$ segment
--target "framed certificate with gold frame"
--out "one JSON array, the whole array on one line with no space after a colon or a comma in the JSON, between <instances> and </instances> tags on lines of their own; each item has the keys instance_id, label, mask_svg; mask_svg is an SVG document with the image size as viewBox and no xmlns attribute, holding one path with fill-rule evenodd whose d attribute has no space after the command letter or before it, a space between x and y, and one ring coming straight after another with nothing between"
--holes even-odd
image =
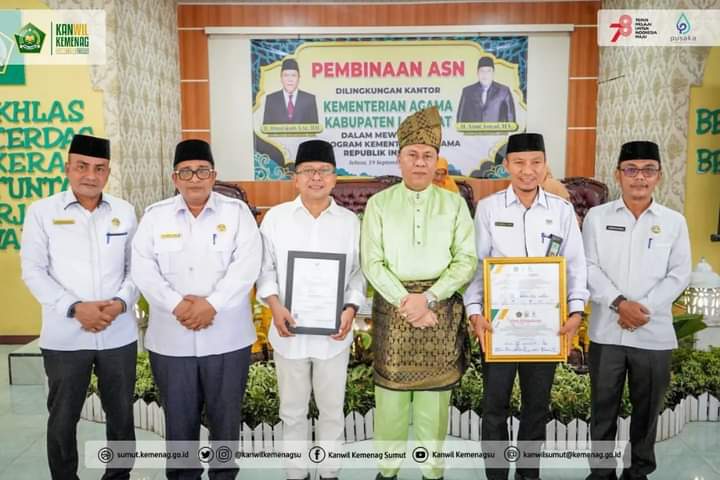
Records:
<instances>
[{"instance_id":1,"label":"framed certificate with gold frame","mask_svg":"<svg viewBox=\"0 0 720 480\"><path fill-rule=\"evenodd\" d=\"M492 325L492 332L485 331L485 362L552 362L565 361L567 356L567 345L564 337L559 335L558 331L567 319L566 261L564 257L507 257L487 258L483 259L484 287L484 310L486 318Z\"/></svg>"}]
</instances>

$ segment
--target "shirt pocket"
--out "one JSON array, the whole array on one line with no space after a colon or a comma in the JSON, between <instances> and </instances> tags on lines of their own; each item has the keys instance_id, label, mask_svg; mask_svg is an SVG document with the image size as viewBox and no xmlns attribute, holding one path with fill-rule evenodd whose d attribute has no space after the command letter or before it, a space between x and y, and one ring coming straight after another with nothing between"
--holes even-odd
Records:
<instances>
[{"instance_id":1,"label":"shirt pocket","mask_svg":"<svg viewBox=\"0 0 720 480\"><path fill-rule=\"evenodd\" d=\"M170 275L177 274L181 269L183 242L179 234L176 236L170 236L166 234L156 236L153 248L160 270L163 275Z\"/></svg>"},{"instance_id":2,"label":"shirt pocket","mask_svg":"<svg viewBox=\"0 0 720 480\"><path fill-rule=\"evenodd\" d=\"M499 220L492 224L491 229L492 251L494 256L525 256L525 240L522 227L519 223L511 221ZM537 240L540 241L539 233Z\"/></svg>"},{"instance_id":3,"label":"shirt pocket","mask_svg":"<svg viewBox=\"0 0 720 480\"><path fill-rule=\"evenodd\" d=\"M107 262L120 271L124 271L126 249L128 238L128 232L117 231L115 232L106 232L102 240L101 250Z\"/></svg>"},{"instance_id":4,"label":"shirt pocket","mask_svg":"<svg viewBox=\"0 0 720 480\"><path fill-rule=\"evenodd\" d=\"M647 270L653 279L663 279L667 274L668 262L672 244L665 242L653 240L651 245L647 250L646 262Z\"/></svg>"},{"instance_id":5,"label":"shirt pocket","mask_svg":"<svg viewBox=\"0 0 720 480\"><path fill-rule=\"evenodd\" d=\"M628 258L633 255L633 251L630 234L625 225L606 225L604 224L591 232L592 241L597 253L597 263L600 265L610 265L614 267L628 262Z\"/></svg>"},{"instance_id":6,"label":"shirt pocket","mask_svg":"<svg viewBox=\"0 0 720 480\"><path fill-rule=\"evenodd\" d=\"M214 271L225 272L230 264L234 250L234 236L229 232L223 232L221 233L214 233L210 235L209 242L210 258L212 262L211 266Z\"/></svg>"},{"instance_id":7,"label":"shirt pocket","mask_svg":"<svg viewBox=\"0 0 720 480\"><path fill-rule=\"evenodd\" d=\"M560 232L558 228L541 228L540 233L537 237L539 244L540 252L541 256L548 256L548 253L554 253L554 256L561 256L564 254L566 243L566 238L564 238L564 233ZM558 243L552 252L549 252L549 248L553 242Z\"/></svg>"},{"instance_id":8,"label":"shirt pocket","mask_svg":"<svg viewBox=\"0 0 720 480\"><path fill-rule=\"evenodd\" d=\"M124 232L106 232L104 237L104 246L107 250L114 251L124 251L125 246L128 239L128 232Z\"/></svg>"},{"instance_id":9,"label":"shirt pocket","mask_svg":"<svg viewBox=\"0 0 720 480\"><path fill-rule=\"evenodd\" d=\"M74 220L67 220L66 223L54 223L59 221L55 220L49 226L48 230L49 253L52 263L71 264L75 262L87 262L90 257L90 250L91 246L89 234L85 228Z\"/></svg>"}]
</instances>

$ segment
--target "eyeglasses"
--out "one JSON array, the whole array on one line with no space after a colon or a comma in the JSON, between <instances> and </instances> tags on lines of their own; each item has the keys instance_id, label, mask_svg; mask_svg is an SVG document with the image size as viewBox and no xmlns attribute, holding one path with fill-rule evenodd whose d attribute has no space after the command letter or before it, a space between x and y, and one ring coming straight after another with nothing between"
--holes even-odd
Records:
<instances>
[{"instance_id":1,"label":"eyeglasses","mask_svg":"<svg viewBox=\"0 0 720 480\"><path fill-rule=\"evenodd\" d=\"M652 167L639 168L635 167L624 167L619 169L623 174L624 176L632 178L637 176L641 171L644 178L654 178L660 171L660 169Z\"/></svg>"},{"instance_id":2,"label":"eyeglasses","mask_svg":"<svg viewBox=\"0 0 720 480\"><path fill-rule=\"evenodd\" d=\"M310 178L314 178L316 174L323 178L335 173L335 169L330 167L326 168L316 169L311 168L300 170L295 172L296 175L304 176Z\"/></svg>"},{"instance_id":3,"label":"eyeglasses","mask_svg":"<svg viewBox=\"0 0 720 480\"><path fill-rule=\"evenodd\" d=\"M211 177L211 176L215 169L207 168L201 168L194 170L186 168L174 172L180 180L187 181L191 180L195 174L199 180L205 180Z\"/></svg>"},{"instance_id":4,"label":"eyeglasses","mask_svg":"<svg viewBox=\"0 0 720 480\"><path fill-rule=\"evenodd\" d=\"M414 164L419 160L426 164L430 164L437 160L437 156L433 153L427 152L425 154L421 155L414 151L404 152L401 156L405 159L409 161L410 163Z\"/></svg>"}]
</instances>

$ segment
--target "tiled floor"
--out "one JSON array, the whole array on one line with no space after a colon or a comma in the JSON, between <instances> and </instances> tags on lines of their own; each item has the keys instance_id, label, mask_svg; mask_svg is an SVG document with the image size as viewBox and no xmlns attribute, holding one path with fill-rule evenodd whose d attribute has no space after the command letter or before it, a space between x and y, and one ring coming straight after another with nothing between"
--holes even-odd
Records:
<instances>
[{"instance_id":1,"label":"tiled floor","mask_svg":"<svg viewBox=\"0 0 720 480\"><path fill-rule=\"evenodd\" d=\"M45 453L45 429L46 415L43 386L8 386L7 354L17 348L16 346L0 346L0 480L47 479L49 475ZM694 423L688 425L678 437L659 443L656 448L659 468L650 478L654 480L720 480L720 423ZM80 445L87 440L102 440L104 436L104 425L81 421L78 428L78 438ZM542 472L544 480L583 479L588 473L587 469L569 470L546 470ZM285 476L283 470L244 470L237 478L282 480ZM447 469L445 476L446 480L485 479L481 471ZM371 469L344 470L340 477L345 480L374 479L375 471ZM132 478L138 480L163 479L164 475L162 470L134 471ZM399 476L401 480L420 479L420 471L408 468L402 470ZM81 468L80 479L97 479L101 477L102 471ZM137 439L148 440L160 439L156 435L137 430ZM84 464L81 451L80 465Z\"/></svg>"}]
</instances>

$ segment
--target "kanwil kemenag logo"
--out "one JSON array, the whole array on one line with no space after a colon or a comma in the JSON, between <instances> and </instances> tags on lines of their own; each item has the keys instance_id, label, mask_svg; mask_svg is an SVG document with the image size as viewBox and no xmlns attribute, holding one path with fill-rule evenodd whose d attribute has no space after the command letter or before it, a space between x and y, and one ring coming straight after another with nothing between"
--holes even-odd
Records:
<instances>
[{"instance_id":1,"label":"kanwil kemenag logo","mask_svg":"<svg viewBox=\"0 0 720 480\"><path fill-rule=\"evenodd\" d=\"M36 54L41 52L45 36L45 33L37 27L31 23L28 23L19 30L14 36L19 52L23 54Z\"/></svg>"},{"instance_id":2,"label":"kanwil kemenag logo","mask_svg":"<svg viewBox=\"0 0 720 480\"><path fill-rule=\"evenodd\" d=\"M88 32L88 27L86 23L59 23L55 25L54 32L55 35L54 44L56 54L89 54L90 48L90 38Z\"/></svg>"}]
</instances>

